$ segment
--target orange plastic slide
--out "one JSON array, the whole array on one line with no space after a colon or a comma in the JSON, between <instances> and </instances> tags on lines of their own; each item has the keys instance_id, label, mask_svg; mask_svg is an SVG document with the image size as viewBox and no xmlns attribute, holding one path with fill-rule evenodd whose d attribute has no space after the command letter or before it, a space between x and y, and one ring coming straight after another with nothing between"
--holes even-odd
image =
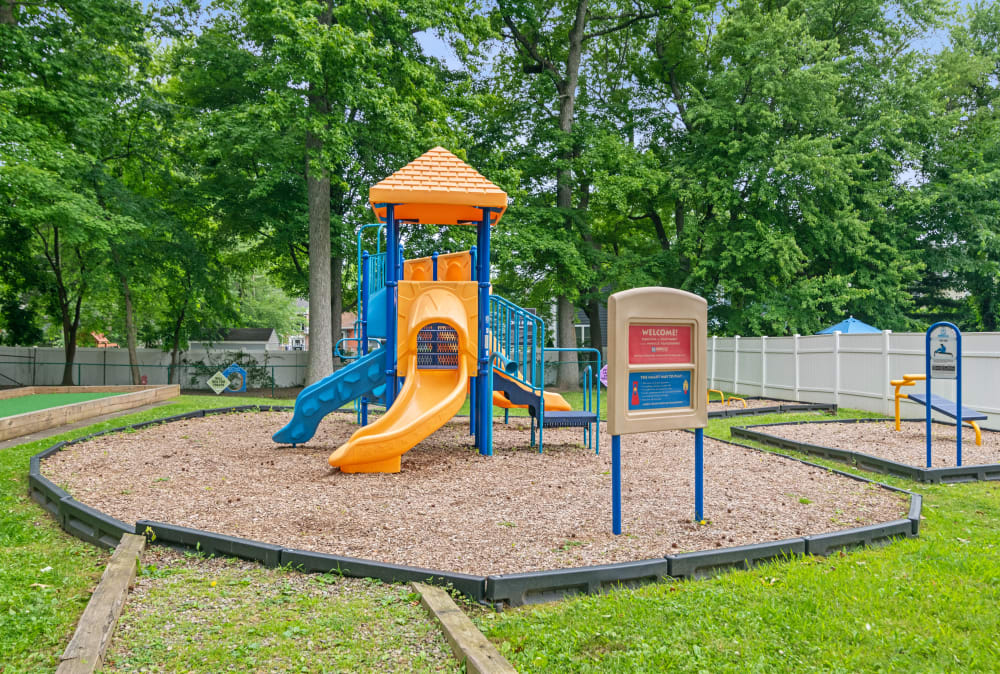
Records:
<instances>
[{"instance_id":1,"label":"orange plastic slide","mask_svg":"<svg viewBox=\"0 0 1000 674\"><path fill-rule=\"evenodd\" d=\"M402 281L399 285L399 353L400 375L405 376L404 386L388 411L381 418L354 433L349 440L329 457L329 464L345 473L366 472L396 473L400 471L401 456L454 417L465 401L471 364L475 362L475 341L469 337L469 330L476 322L476 282L432 282ZM457 336L456 369L417 369L417 336L421 329L433 323L443 323L453 327Z\"/></svg>"},{"instance_id":2,"label":"orange plastic slide","mask_svg":"<svg viewBox=\"0 0 1000 674\"><path fill-rule=\"evenodd\" d=\"M544 398L545 411L571 411L572 407L564 397L555 392L543 391ZM511 403L501 391L493 391L493 400L494 406L507 409L522 408L527 408L529 405L519 405ZM511 381L526 392L531 392L530 388L518 382L498 368L494 367L493 377L502 377Z\"/></svg>"}]
</instances>

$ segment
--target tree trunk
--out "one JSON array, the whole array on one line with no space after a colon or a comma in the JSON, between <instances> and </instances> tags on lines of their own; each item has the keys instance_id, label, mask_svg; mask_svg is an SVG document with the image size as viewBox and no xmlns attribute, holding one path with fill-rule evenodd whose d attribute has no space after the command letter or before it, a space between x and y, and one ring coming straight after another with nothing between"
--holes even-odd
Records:
<instances>
[{"instance_id":1,"label":"tree trunk","mask_svg":"<svg viewBox=\"0 0 1000 674\"><path fill-rule=\"evenodd\" d=\"M16 25L17 21L15 10L15 4L14 0L0 0L0 24L7 25Z\"/></svg>"},{"instance_id":2,"label":"tree trunk","mask_svg":"<svg viewBox=\"0 0 1000 674\"><path fill-rule=\"evenodd\" d=\"M593 299L589 300L587 304L586 311L590 324L590 347L596 349L602 354L602 359L605 355L603 345L603 332L600 320L600 311L602 304L596 296L600 289L595 288L591 291L593 294Z\"/></svg>"},{"instance_id":3,"label":"tree trunk","mask_svg":"<svg viewBox=\"0 0 1000 674\"><path fill-rule=\"evenodd\" d=\"M565 164L572 158L573 152L571 137L573 128L575 107L575 97L578 85L584 32L586 24L587 0L581 0L578 4L574 24L569 36L570 41L566 64L566 78L557 87L560 98L559 123L560 131L567 136L561 156ZM564 295L557 298L558 342L557 346L561 348L576 348L575 317L575 307L572 301ZM572 175L567 171L560 169L557 173L557 207L567 216L566 229L572 228L570 211L572 207ZM579 387L579 369L574 362L565 362L560 364L557 371L557 386L566 389L574 389ZM560 360L569 360L570 354L562 354Z\"/></svg>"},{"instance_id":4,"label":"tree trunk","mask_svg":"<svg viewBox=\"0 0 1000 674\"><path fill-rule=\"evenodd\" d=\"M74 386L72 371L75 359L76 346L76 340L80 322L82 300L85 289L85 284L79 285L73 316L70 316L70 302L68 289L62 285L62 277L60 272L57 276L57 281L60 285L59 291L61 300L60 304L62 315L62 321L64 344L64 371L61 386Z\"/></svg>"},{"instance_id":5,"label":"tree trunk","mask_svg":"<svg viewBox=\"0 0 1000 674\"><path fill-rule=\"evenodd\" d=\"M76 348L75 337L76 331L71 328L64 318L63 326L64 348L64 369L61 386L73 386L73 368Z\"/></svg>"},{"instance_id":6,"label":"tree trunk","mask_svg":"<svg viewBox=\"0 0 1000 674\"><path fill-rule=\"evenodd\" d=\"M342 325L341 318L343 311L342 280L343 262L343 257L339 256L334 256L331 261L332 262L331 275L331 288L332 342L335 346L342 337ZM335 358L336 364L340 365L340 358Z\"/></svg>"},{"instance_id":7,"label":"tree trunk","mask_svg":"<svg viewBox=\"0 0 1000 674\"><path fill-rule=\"evenodd\" d=\"M307 147L311 150L307 157L307 181L309 224L309 328L310 341L306 385L311 384L329 375L333 369L331 274L330 215L330 183L329 174L325 169L317 167L321 161L318 154L322 147L322 141L309 132L306 139Z\"/></svg>"},{"instance_id":8,"label":"tree trunk","mask_svg":"<svg viewBox=\"0 0 1000 674\"><path fill-rule=\"evenodd\" d=\"M127 345L132 384L139 385L141 381L137 355L137 329L134 320L132 297L128 281L125 275L121 274L120 278L123 288L123 293L125 308L125 321Z\"/></svg>"},{"instance_id":9,"label":"tree trunk","mask_svg":"<svg viewBox=\"0 0 1000 674\"><path fill-rule=\"evenodd\" d=\"M139 371L137 355L137 331L134 320L134 315L131 291L125 271L113 242L110 243L111 255L117 269L120 282L122 286L125 311L125 322L127 346L132 384L139 385L141 380Z\"/></svg>"},{"instance_id":10,"label":"tree trunk","mask_svg":"<svg viewBox=\"0 0 1000 674\"><path fill-rule=\"evenodd\" d=\"M180 347L179 347L181 331L183 320L186 313L186 303L175 321L171 357L171 363L168 375L168 384L174 384L176 378L179 384L179 355Z\"/></svg>"},{"instance_id":11,"label":"tree trunk","mask_svg":"<svg viewBox=\"0 0 1000 674\"><path fill-rule=\"evenodd\" d=\"M561 348L577 348L575 325L575 319L576 309L574 303L564 296L559 296L557 300L558 342L557 346ZM579 368L575 360L574 354L562 352L558 354L560 363L557 369L557 387L565 389L575 389L579 387Z\"/></svg>"},{"instance_id":12,"label":"tree trunk","mask_svg":"<svg viewBox=\"0 0 1000 674\"><path fill-rule=\"evenodd\" d=\"M309 241L309 353L306 377L306 386L329 375L333 370L333 331L332 326L330 204L330 175L322 157L323 139L315 135L311 130L307 130L305 140L306 147L305 166L308 199ZM309 119L324 118L329 114L329 102L320 94L315 91L316 87L310 83L309 104ZM318 19L321 25L330 26L332 22L332 9L328 4Z\"/></svg>"}]
</instances>

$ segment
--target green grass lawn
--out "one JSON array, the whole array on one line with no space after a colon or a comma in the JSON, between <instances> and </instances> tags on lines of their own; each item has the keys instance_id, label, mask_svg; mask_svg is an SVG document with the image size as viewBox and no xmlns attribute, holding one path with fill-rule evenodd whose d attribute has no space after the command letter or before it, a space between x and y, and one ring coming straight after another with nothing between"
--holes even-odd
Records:
<instances>
[{"instance_id":1,"label":"green grass lawn","mask_svg":"<svg viewBox=\"0 0 1000 674\"><path fill-rule=\"evenodd\" d=\"M120 393L41 393L0 400L0 418L66 405L120 395Z\"/></svg>"},{"instance_id":2,"label":"green grass lawn","mask_svg":"<svg viewBox=\"0 0 1000 674\"><path fill-rule=\"evenodd\" d=\"M927 485L875 475L880 480L925 494L921 536L873 550L775 563L705 581L666 583L495 613L468 607L469 613L519 671L690 672L749 671L996 671L1000 665L1000 502L1000 484ZM205 570L180 563L145 569L145 575L175 580L152 589L126 618L127 628L113 648L115 668L136 669L168 662L167 670L218 671L229 656L242 669L295 671L369 669L434 669L438 665L406 588L377 586L330 590L325 579L230 562L212 572L216 587L205 583ZM230 404L272 403L269 399L232 401L211 396L182 396L173 404L0 452L0 661L7 672L52 670L109 556L63 533L53 519L26 498L28 457L54 442L135 421ZM707 430L710 436L728 439L730 426L829 417L820 413L712 420ZM360 643L324 641L339 625L343 639L351 632L367 635ZM878 416L841 409L840 418ZM841 471L846 466L805 458Z\"/></svg>"},{"instance_id":3,"label":"green grass lawn","mask_svg":"<svg viewBox=\"0 0 1000 674\"><path fill-rule=\"evenodd\" d=\"M303 574L283 569L263 569L254 564L233 559L207 559L154 548L148 552L139 574L138 583L125 608L103 670L107 672L162 671L310 671L395 671L418 672L459 671L439 628L420 605L418 595L405 585L388 585L369 579L355 579L329 574Z\"/></svg>"},{"instance_id":4,"label":"green grass lawn","mask_svg":"<svg viewBox=\"0 0 1000 674\"><path fill-rule=\"evenodd\" d=\"M666 583L498 613L477 612L475 620L519 671L642 672L678 671L717 672L997 671L1000 662L1000 484L927 485L876 476L880 480L924 494L924 518L920 538L896 542L886 547L832 556L771 563L749 571L728 573L713 580ZM730 440L730 426L812 418L816 415L772 415L763 417L713 420L707 430L712 436ZM853 418L879 415L842 409L838 417ZM842 464L819 461L830 468L845 470Z\"/></svg>"},{"instance_id":5,"label":"green grass lawn","mask_svg":"<svg viewBox=\"0 0 1000 674\"><path fill-rule=\"evenodd\" d=\"M28 498L27 476L30 456L57 442L120 426L126 423L143 421L203 408L222 406L215 396L182 396L169 405L77 429L67 433L0 451L0 669L3 673L52 671L109 559L108 553L65 534L53 518ZM241 398L241 404L271 403L265 399L250 401Z\"/></svg>"}]
</instances>

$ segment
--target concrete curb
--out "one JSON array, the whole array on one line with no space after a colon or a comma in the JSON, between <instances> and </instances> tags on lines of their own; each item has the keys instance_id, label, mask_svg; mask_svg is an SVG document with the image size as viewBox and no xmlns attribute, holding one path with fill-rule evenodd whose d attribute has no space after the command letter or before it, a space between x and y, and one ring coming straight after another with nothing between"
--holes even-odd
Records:
<instances>
[{"instance_id":1,"label":"concrete curb","mask_svg":"<svg viewBox=\"0 0 1000 674\"><path fill-rule=\"evenodd\" d=\"M145 538L126 533L121 538L110 561L107 566L80 619L75 633L60 659L57 674L88 674L100 668L108 645L113 634L130 589L134 582L140 557L146 543Z\"/></svg>"},{"instance_id":2,"label":"concrete curb","mask_svg":"<svg viewBox=\"0 0 1000 674\"><path fill-rule=\"evenodd\" d=\"M421 596L421 603L431 616L437 620L460 665L464 664L468 673L499 674L512 673L517 672L458 607L450 596L443 589L414 581L411 585Z\"/></svg>"},{"instance_id":3,"label":"concrete curb","mask_svg":"<svg viewBox=\"0 0 1000 674\"><path fill-rule=\"evenodd\" d=\"M76 500L40 473L40 460L66 447L98 436L135 428L127 426L97 433L68 442L60 442L31 457L29 476L29 496L53 515L70 534L98 545L108 545L117 533L125 530L148 535L157 543L214 554L240 557L260 562L268 566L288 566L309 572L333 572L356 577L372 577L388 582L425 582L450 586L474 600L512 606L550 601L583 593L596 593L674 578L700 578L728 570L745 569L765 561L804 554L825 554L837 550L882 543L894 538L918 535L922 500L919 494L875 482L868 478L836 470L774 452L782 457L911 496L908 518L823 535L681 554L625 563L520 573L482 576L403 566L376 561L294 549L155 521L139 520L134 528ZM149 425L235 411L256 410L288 410L287 406L243 406L198 411L143 423ZM717 440L756 451L760 450L733 442Z\"/></svg>"},{"instance_id":4,"label":"concrete curb","mask_svg":"<svg viewBox=\"0 0 1000 674\"><path fill-rule=\"evenodd\" d=\"M867 423L891 421L885 418L855 419L785 422L742 427L735 426L730 430L733 436L772 446L830 459L855 466L862 470L928 483L955 483L1000 480L1000 464L971 465L958 467L936 468L925 468L900 463L863 453L827 447L778 437L757 429L790 425L848 423ZM923 421L908 418L906 421Z\"/></svg>"}]
</instances>

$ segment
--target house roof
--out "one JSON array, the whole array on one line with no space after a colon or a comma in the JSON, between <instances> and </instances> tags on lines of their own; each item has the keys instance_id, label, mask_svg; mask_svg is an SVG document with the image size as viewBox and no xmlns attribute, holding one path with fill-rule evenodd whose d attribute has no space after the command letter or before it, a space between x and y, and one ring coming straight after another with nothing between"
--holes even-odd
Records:
<instances>
[{"instance_id":1,"label":"house roof","mask_svg":"<svg viewBox=\"0 0 1000 674\"><path fill-rule=\"evenodd\" d=\"M439 146L433 148L369 189L369 202L381 222L386 221L387 204L395 204L394 214L397 220L411 223L453 225L458 224L477 224L482 221L482 208L499 209L491 215L491 224L498 222L507 206L507 194L449 151Z\"/></svg>"},{"instance_id":2,"label":"house roof","mask_svg":"<svg viewBox=\"0 0 1000 674\"><path fill-rule=\"evenodd\" d=\"M879 333L882 331L851 316L849 318L820 331L815 334L832 334L838 331L844 334L866 334Z\"/></svg>"},{"instance_id":3,"label":"house roof","mask_svg":"<svg viewBox=\"0 0 1000 674\"><path fill-rule=\"evenodd\" d=\"M241 328L239 329L230 329L226 334L224 341L245 342L269 342L275 334L274 328Z\"/></svg>"}]
</instances>

